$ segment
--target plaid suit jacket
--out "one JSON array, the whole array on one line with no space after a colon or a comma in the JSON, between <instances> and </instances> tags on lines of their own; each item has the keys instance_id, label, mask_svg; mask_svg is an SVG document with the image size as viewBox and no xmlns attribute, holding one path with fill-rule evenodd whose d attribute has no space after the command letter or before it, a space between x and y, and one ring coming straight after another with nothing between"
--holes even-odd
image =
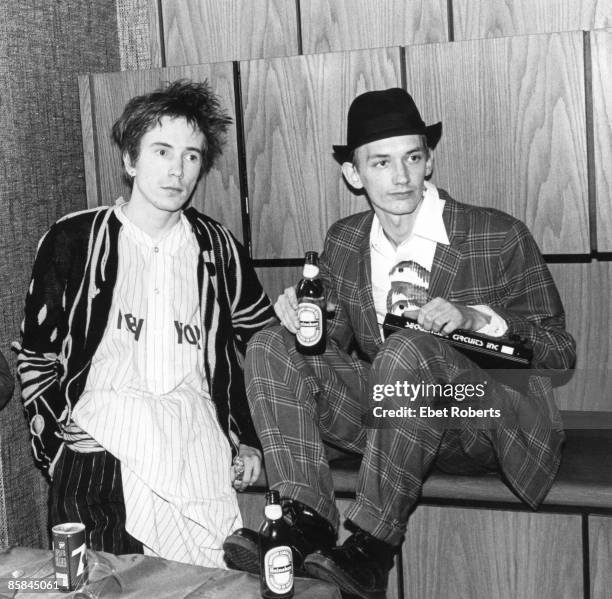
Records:
<instances>
[{"instance_id":1,"label":"plaid suit jacket","mask_svg":"<svg viewBox=\"0 0 612 599\"><path fill-rule=\"evenodd\" d=\"M443 215L450 245L438 244L432 265L429 298L440 297L465 304L485 304L495 310L508 323L508 334L516 334L530 342L533 349L533 369L569 369L575 362L575 341L565 330L565 317L559 294L535 241L522 222L498 210L473 206L456 202L443 190L439 190L440 197L445 200ZM321 271L330 298L337 306L333 319L329 323L329 335L345 350L355 349L368 361L372 361L382 345L373 301L369 236L374 212L368 211L347 217L335 223L329 230L321 258ZM515 397L521 429L508 430L503 443L505 454L501 456L502 470L517 494L534 508L546 493L557 471L563 437L561 420L554 401L550 379L546 376L531 376L527 397ZM530 455L519 449L518 437L526 437Z\"/></svg>"}]
</instances>

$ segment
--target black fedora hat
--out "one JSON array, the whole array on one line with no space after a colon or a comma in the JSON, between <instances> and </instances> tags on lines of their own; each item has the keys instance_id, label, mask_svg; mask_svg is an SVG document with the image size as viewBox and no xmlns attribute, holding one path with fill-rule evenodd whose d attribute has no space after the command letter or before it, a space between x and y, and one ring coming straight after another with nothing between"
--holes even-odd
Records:
<instances>
[{"instance_id":1,"label":"black fedora hat","mask_svg":"<svg viewBox=\"0 0 612 599\"><path fill-rule=\"evenodd\" d=\"M354 99L348 111L347 128L347 145L333 145L334 155L339 164L351 160L352 153L355 149L367 143L381 139L403 135L425 135L429 148L434 149L441 136L442 130L442 122L426 126L412 97L404 90L400 88L391 88L386 90L365 92Z\"/></svg>"}]
</instances>

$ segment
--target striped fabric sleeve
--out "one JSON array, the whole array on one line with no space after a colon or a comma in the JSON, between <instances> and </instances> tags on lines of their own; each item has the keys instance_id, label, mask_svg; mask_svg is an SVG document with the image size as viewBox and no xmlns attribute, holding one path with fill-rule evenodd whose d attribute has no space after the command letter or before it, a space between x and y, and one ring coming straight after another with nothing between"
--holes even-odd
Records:
<instances>
[{"instance_id":1,"label":"striped fabric sleeve","mask_svg":"<svg viewBox=\"0 0 612 599\"><path fill-rule=\"evenodd\" d=\"M25 313L22 325L22 341L17 357L17 371L21 386L22 399L29 423L34 457L43 469L49 469L59 454L63 443L60 423L67 415L66 401L60 389L60 379L63 369L58 358L66 331L66 320L64 304L67 258L70 254L64 237L56 235L53 226L40 242L34 264L31 282L25 299Z\"/></svg>"},{"instance_id":2,"label":"striped fabric sleeve","mask_svg":"<svg viewBox=\"0 0 612 599\"><path fill-rule=\"evenodd\" d=\"M258 331L275 321L275 314L270 300L263 288L258 278L251 261L242 245L228 232L228 238L234 258L233 280L234 286L232 296L232 323L234 331L240 342L243 354L249 339Z\"/></svg>"},{"instance_id":3,"label":"striped fabric sleeve","mask_svg":"<svg viewBox=\"0 0 612 599\"><path fill-rule=\"evenodd\" d=\"M508 232L499 256L498 268L502 289L503 304L490 306L508 325L507 335L516 335L529 341L533 349L533 364L534 368L565 369L572 368L576 359L574 338L565 330L565 315L560 297L549 270L534 239L525 225L517 220Z\"/></svg>"}]
</instances>

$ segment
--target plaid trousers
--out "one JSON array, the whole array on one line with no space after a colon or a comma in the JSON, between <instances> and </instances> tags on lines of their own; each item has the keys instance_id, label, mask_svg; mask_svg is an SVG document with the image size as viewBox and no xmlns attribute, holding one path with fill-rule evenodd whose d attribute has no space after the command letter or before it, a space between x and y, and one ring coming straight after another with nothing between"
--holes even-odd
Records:
<instances>
[{"instance_id":1,"label":"plaid trousers","mask_svg":"<svg viewBox=\"0 0 612 599\"><path fill-rule=\"evenodd\" d=\"M386 341L371 364L344 352L330 340L324 355L304 356L294 349L294 336L282 327L272 327L256 334L249 344L245 364L248 399L255 426L262 444L269 485L282 495L308 504L337 528L340 516L335 505L333 484L323 442L362 454L355 501L345 513L345 517L383 541L396 545L402 542L409 515L419 498L423 482L434 465L446 471L464 474L500 471L512 489L533 508L547 491L556 473L564 433L552 429L544 414L530 410L526 421L522 411L528 398L497 382L463 355L431 335L409 330L396 333ZM455 419L452 428L429 418L400 418L374 423L371 417L373 404L396 408L407 404L405 397L396 396L377 404L373 399L373 386L409 382L428 384L465 380L467 371L469 380L482 382L486 387L486 408L500 411L495 426L486 429L471 417ZM441 404L439 397L418 404L438 408ZM456 402L445 400L448 407Z\"/></svg>"}]
</instances>

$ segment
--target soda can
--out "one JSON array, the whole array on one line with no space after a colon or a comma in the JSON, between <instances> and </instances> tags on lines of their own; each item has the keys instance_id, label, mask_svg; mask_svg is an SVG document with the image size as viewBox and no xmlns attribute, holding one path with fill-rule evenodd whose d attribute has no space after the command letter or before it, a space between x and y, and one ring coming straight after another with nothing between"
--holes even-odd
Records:
<instances>
[{"instance_id":1,"label":"soda can","mask_svg":"<svg viewBox=\"0 0 612 599\"><path fill-rule=\"evenodd\" d=\"M55 574L59 589L65 591L72 591L84 585L87 581L88 570L87 565L87 554L85 532L85 525L79 522L58 524L52 528L52 536Z\"/></svg>"}]
</instances>

